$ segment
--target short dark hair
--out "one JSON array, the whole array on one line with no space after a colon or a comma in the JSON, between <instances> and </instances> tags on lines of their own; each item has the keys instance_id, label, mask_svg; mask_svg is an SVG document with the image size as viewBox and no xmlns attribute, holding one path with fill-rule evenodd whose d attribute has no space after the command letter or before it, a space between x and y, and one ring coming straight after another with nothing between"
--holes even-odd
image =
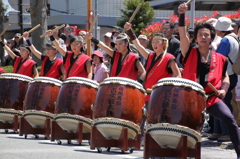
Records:
<instances>
[{"instance_id":1,"label":"short dark hair","mask_svg":"<svg viewBox=\"0 0 240 159\"><path fill-rule=\"evenodd\" d=\"M100 57L98 57L97 55L93 55L92 58L95 56L96 56L100 59L100 62L103 63L103 59Z\"/></svg>"},{"instance_id":2,"label":"short dark hair","mask_svg":"<svg viewBox=\"0 0 240 159\"><path fill-rule=\"evenodd\" d=\"M214 40L216 33L214 28L211 24L207 23L203 23L201 22L197 24L194 30L194 39L196 40L199 28L200 29L205 28L210 30L211 38L213 40Z\"/></svg>"},{"instance_id":3,"label":"short dark hair","mask_svg":"<svg viewBox=\"0 0 240 159\"><path fill-rule=\"evenodd\" d=\"M27 49L31 54L31 48L30 50L29 46L23 44L19 46L21 47L19 48L24 48Z\"/></svg>"},{"instance_id":4,"label":"short dark hair","mask_svg":"<svg viewBox=\"0 0 240 159\"><path fill-rule=\"evenodd\" d=\"M155 33L153 36L153 38L157 36L160 37L166 38L164 34L162 33ZM165 40L163 39L162 39L163 41Z\"/></svg>"},{"instance_id":5,"label":"short dark hair","mask_svg":"<svg viewBox=\"0 0 240 159\"><path fill-rule=\"evenodd\" d=\"M170 29L174 29L174 23L170 22L171 21L167 21L162 24L164 25L165 24L169 24L170 28Z\"/></svg>"}]
</instances>

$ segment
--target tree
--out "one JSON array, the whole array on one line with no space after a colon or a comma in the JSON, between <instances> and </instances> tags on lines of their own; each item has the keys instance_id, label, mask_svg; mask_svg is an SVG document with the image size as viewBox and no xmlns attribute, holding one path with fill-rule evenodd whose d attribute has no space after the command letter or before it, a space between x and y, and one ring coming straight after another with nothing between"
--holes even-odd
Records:
<instances>
[{"instance_id":1,"label":"tree","mask_svg":"<svg viewBox=\"0 0 240 159\"><path fill-rule=\"evenodd\" d=\"M138 35L139 35L141 30L145 28L153 21L155 14L154 9L150 6L149 2L144 2L144 0L125 0L123 4L127 7L124 9L120 9L123 18L122 19L118 18L117 26L123 27L125 23L129 20L135 10L139 4L143 4L142 5L140 9L131 23L132 23L132 27L137 36Z\"/></svg>"},{"instance_id":2,"label":"tree","mask_svg":"<svg viewBox=\"0 0 240 159\"><path fill-rule=\"evenodd\" d=\"M47 0L30 0L30 7L31 21L32 27L33 27L39 24L41 25L39 28L31 33L32 35L32 41L34 45L41 53L45 53L45 45L47 40L45 39L48 37L42 38L40 38L40 35L44 34L47 30ZM37 62L39 67L41 62L39 59L34 56L33 55L33 60Z\"/></svg>"}]
</instances>

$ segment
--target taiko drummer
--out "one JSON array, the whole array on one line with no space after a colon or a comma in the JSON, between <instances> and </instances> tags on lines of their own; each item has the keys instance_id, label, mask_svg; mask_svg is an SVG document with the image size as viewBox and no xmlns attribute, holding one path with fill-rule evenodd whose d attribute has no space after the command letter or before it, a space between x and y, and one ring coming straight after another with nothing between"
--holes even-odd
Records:
<instances>
[{"instance_id":1,"label":"taiko drummer","mask_svg":"<svg viewBox=\"0 0 240 159\"><path fill-rule=\"evenodd\" d=\"M44 55L36 49L34 45L33 45L29 39L29 34L28 32L24 32L23 35L24 36L29 47L34 55L38 58L42 60L42 65L40 73L40 76L50 77L53 78L58 79L63 75L65 70L63 66L63 60L59 58L56 57L56 53L58 52L55 47L54 45L50 44L46 44L46 56ZM65 79L64 75L62 79L65 80Z\"/></svg>"},{"instance_id":2,"label":"taiko drummer","mask_svg":"<svg viewBox=\"0 0 240 159\"><path fill-rule=\"evenodd\" d=\"M141 45L138 39L132 29L130 23L126 22L124 28L129 31L127 32L130 38L142 56L147 60L146 67L146 77L145 81L144 86L147 89L151 89L153 85L155 85L160 79L168 77L172 77L173 75L176 77L181 77L181 74L178 67L176 63L175 57L169 53L166 52L168 48L168 39L163 36L165 35L161 33L157 33L153 35L152 46L154 52L150 53ZM150 96L146 96L146 101L149 101Z\"/></svg>"},{"instance_id":3,"label":"taiko drummer","mask_svg":"<svg viewBox=\"0 0 240 159\"><path fill-rule=\"evenodd\" d=\"M16 73L28 76L33 78L34 77L38 76L38 72L36 66L36 62L31 59L30 56L31 51L29 47L24 45L21 45L20 50L20 56L15 55L11 49L6 45L5 45L0 36L0 44L7 52L14 61L13 64L13 73Z\"/></svg>"},{"instance_id":4,"label":"taiko drummer","mask_svg":"<svg viewBox=\"0 0 240 159\"><path fill-rule=\"evenodd\" d=\"M138 82L143 83L144 77L145 79L146 72L144 68L139 59L138 55L134 53L132 53L129 47L129 40L126 34L119 34L116 39L116 44L115 46L117 50L114 50L106 45L104 43L93 37L91 33L87 33L86 38L90 39L93 43L101 48L112 57L113 57L111 61L112 65L111 71L110 73L110 77L116 77L114 76L129 78L133 80L137 80L138 78Z\"/></svg>"},{"instance_id":5,"label":"taiko drummer","mask_svg":"<svg viewBox=\"0 0 240 159\"><path fill-rule=\"evenodd\" d=\"M157 33L153 35L152 43L152 47L154 51L154 52L149 53L140 43L138 39L132 29L130 23L126 22L125 26L123 27L129 32L127 32L130 38L140 53L147 61L145 66L146 72L146 76L144 84L145 89L151 89L153 85L155 85L160 79L168 77L172 77L173 75L176 77L181 77L181 74L178 67L176 63L175 57L171 54L167 53L168 45L168 39L163 35L165 34ZM143 118L141 126L142 136L143 134L143 129L145 124L146 116L143 116ZM148 106L148 102L150 98L150 94L145 97L146 105L145 103L146 110Z\"/></svg>"},{"instance_id":6,"label":"taiko drummer","mask_svg":"<svg viewBox=\"0 0 240 159\"><path fill-rule=\"evenodd\" d=\"M64 59L64 65L66 72L66 78L75 76L80 77L82 77L92 79L92 64L91 66L92 59L88 56L84 54L83 45L84 47L84 42L82 38L81 37L77 37L75 36L70 39L70 43L71 49L73 51L68 51L66 52L65 50L54 37L52 32L53 31L49 30L45 33L50 36L50 40L51 40L58 51L63 55Z\"/></svg>"},{"instance_id":7,"label":"taiko drummer","mask_svg":"<svg viewBox=\"0 0 240 159\"><path fill-rule=\"evenodd\" d=\"M230 110L222 100L220 100L224 98L229 87L229 79L228 75L226 71L227 65L227 61L225 57L209 49L210 45L213 40L215 36L215 30L210 24L204 23L198 23L195 28L194 32L194 36L195 40L198 44L198 48L191 48L189 40L187 36L185 24L185 13L188 9L187 3L184 3L179 6L180 17L179 15L179 32L181 41L180 46L182 54L184 58L184 63L185 65L183 73L183 78L185 78L199 83L203 86L205 91L209 96L206 102L207 112L224 123L228 130L230 138L237 154L238 159L240 159L240 133L236 122ZM208 83L210 83L217 89L216 93L212 90Z\"/></svg>"}]
</instances>

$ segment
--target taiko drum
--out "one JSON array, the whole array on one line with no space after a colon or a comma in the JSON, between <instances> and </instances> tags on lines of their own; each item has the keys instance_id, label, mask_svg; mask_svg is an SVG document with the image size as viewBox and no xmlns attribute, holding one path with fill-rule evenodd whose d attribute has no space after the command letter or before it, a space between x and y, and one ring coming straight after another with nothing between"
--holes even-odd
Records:
<instances>
[{"instance_id":1,"label":"taiko drum","mask_svg":"<svg viewBox=\"0 0 240 159\"><path fill-rule=\"evenodd\" d=\"M11 123L14 116L16 114L20 116L22 115L23 109L23 103L27 89L28 89L28 84L32 79L33 78L24 75L12 73L5 73L0 75L0 121L5 122L9 122Z\"/></svg>"}]
</instances>

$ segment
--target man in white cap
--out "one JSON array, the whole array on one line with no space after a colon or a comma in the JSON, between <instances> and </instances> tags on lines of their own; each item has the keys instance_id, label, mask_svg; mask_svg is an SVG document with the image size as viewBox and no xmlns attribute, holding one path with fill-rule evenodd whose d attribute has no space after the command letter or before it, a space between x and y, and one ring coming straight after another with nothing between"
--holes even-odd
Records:
<instances>
[{"instance_id":1,"label":"man in white cap","mask_svg":"<svg viewBox=\"0 0 240 159\"><path fill-rule=\"evenodd\" d=\"M220 36L216 35L214 39L211 43L212 50L215 51L216 51L217 48L220 43L220 42L222 38ZM208 23L212 25L212 26L216 24L217 20L216 18L211 18L205 22Z\"/></svg>"},{"instance_id":2,"label":"man in white cap","mask_svg":"<svg viewBox=\"0 0 240 159\"><path fill-rule=\"evenodd\" d=\"M216 51L217 52L227 57L228 57L228 62L227 72L229 76L230 84L230 86L228 90L224 99L224 102L229 108L232 112L232 107L231 100L233 96L231 91L234 89L237 83L237 75L233 72L232 68L232 64L236 62L238 53L239 51L239 44L237 40L237 35L231 31L235 30L231 27L232 23L231 19L230 19L226 17L220 17L217 22L213 25L215 27L216 33L216 34L222 38L222 39ZM230 137L229 137L227 129L223 124L222 122L220 123L221 127L217 124L218 120L217 122L215 118L214 127L214 133L221 133L223 136L217 139L219 142L230 141Z\"/></svg>"},{"instance_id":3,"label":"man in white cap","mask_svg":"<svg viewBox=\"0 0 240 159\"><path fill-rule=\"evenodd\" d=\"M147 48L149 41L146 35L140 35L139 34L138 39L140 43L149 53L154 51L148 49ZM139 55L140 59L142 64L144 65L142 66L145 66L146 60L140 53Z\"/></svg>"}]
</instances>

